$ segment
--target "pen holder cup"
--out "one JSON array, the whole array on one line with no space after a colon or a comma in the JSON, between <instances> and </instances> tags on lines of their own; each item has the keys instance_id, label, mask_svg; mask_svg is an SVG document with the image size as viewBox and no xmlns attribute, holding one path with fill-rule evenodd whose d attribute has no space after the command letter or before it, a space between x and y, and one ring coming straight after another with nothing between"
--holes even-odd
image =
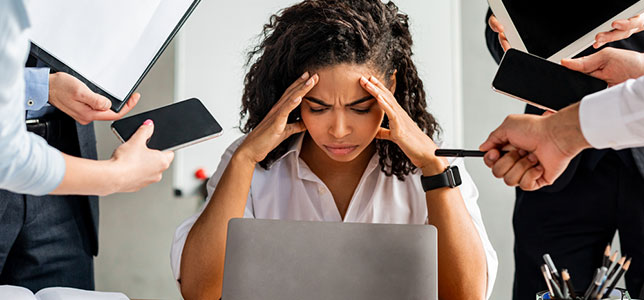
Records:
<instances>
[{"instance_id":1,"label":"pen holder cup","mask_svg":"<svg viewBox=\"0 0 644 300\"><path fill-rule=\"evenodd\" d=\"M615 288L609 296L608 298L602 298L602 300L614 299L625 300L639 300L631 298L627 290L620 288ZM549 291L542 291L536 294L536 300L569 300L571 299L562 299L551 297ZM572 300L583 299L580 297L584 295L585 291L577 291L577 295L582 295L577 298Z\"/></svg>"}]
</instances>

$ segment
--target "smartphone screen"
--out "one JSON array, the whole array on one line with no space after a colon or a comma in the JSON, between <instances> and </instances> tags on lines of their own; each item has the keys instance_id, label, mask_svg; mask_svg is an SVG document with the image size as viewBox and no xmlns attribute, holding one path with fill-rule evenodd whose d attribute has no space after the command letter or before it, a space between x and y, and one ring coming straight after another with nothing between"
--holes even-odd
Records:
<instances>
[{"instance_id":1,"label":"smartphone screen","mask_svg":"<svg viewBox=\"0 0 644 300\"><path fill-rule=\"evenodd\" d=\"M607 88L607 82L576 71L571 70L560 65L530 54L514 49L510 49L505 53L493 82L493 88L497 91L527 102L542 109L556 111L581 100L585 96Z\"/></svg>"},{"instance_id":2,"label":"smartphone screen","mask_svg":"<svg viewBox=\"0 0 644 300\"><path fill-rule=\"evenodd\" d=\"M145 120L150 119L154 121L154 132L148 143L148 147L152 149L163 150L174 150L206 140L220 135L222 131L221 127L199 99L194 98L182 101L116 121L112 123L112 129L122 141L128 141Z\"/></svg>"}]
</instances>

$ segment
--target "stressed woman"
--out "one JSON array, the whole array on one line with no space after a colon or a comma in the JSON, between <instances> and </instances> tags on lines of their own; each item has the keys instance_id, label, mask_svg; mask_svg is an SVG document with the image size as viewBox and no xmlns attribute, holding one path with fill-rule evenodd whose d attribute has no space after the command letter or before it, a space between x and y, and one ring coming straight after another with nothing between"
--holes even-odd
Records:
<instances>
[{"instance_id":1,"label":"stressed woman","mask_svg":"<svg viewBox=\"0 0 644 300\"><path fill-rule=\"evenodd\" d=\"M392 3L385 4L378 0L307 0L275 14L265 28L263 41L249 55L250 71L246 74L241 117L246 120L241 130L247 134L232 144L223 155L219 167L208 183L209 197L201 212L184 222L177 230L172 251L173 270L185 299L215 299L221 296L227 225L230 219L239 217L271 219L374 223L431 224L438 228L438 285L440 299L484 299L490 293L496 273L497 260L486 234L477 204L478 192L460 159L451 163L459 167L463 184L458 187L423 188L420 177L441 175L451 166L447 160L433 155L437 146L432 138L438 135L438 123L426 110L425 92L412 59L412 41L406 16Z\"/></svg>"}]
</instances>

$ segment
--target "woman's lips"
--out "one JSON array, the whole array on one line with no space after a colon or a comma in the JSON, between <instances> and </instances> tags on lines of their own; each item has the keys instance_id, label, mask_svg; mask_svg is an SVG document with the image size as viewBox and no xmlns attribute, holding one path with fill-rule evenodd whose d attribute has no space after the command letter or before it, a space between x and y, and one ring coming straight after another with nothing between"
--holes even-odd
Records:
<instances>
[{"instance_id":1,"label":"woman's lips","mask_svg":"<svg viewBox=\"0 0 644 300\"><path fill-rule=\"evenodd\" d=\"M331 153L335 155L346 155L352 152L359 147L356 145L324 145L325 148Z\"/></svg>"}]
</instances>

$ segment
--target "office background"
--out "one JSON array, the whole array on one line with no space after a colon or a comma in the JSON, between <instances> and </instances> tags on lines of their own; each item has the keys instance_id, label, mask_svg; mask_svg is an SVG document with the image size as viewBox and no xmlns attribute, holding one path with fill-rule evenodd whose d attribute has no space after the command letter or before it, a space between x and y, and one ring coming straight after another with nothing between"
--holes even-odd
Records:
<instances>
[{"instance_id":1,"label":"office background","mask_svg":"<svg viewBox=\"0 0 644 300\"><path fill-rule=\"evenodd\" d=\"M169 252L175 228L186 218L194 213L201 204L201 197L192 195L177 198L173 195L178 169L182 164L179 157L179 164L175 163L165 174L163 180L136 193L103 197L100 202L100 250L95 262L97 290L125 292L130 298L175 299L181 298L170 269ZM435 0L433 4L427 2L428 9L444 9L441 13L431 12L432 22L444 26L431 32L439 36L420 37L415 32L414 39L438 48L448 47L452 56L451 63L441 64L438 71L451 75L450 83L457 90L437 95L430 90L434 84L426 78L432 102L455 103L440 108L437 117L446 129L445 135L452 144L475 149L502 120L507 114L523 112L523 104L493 92L489 87L497 67L485 47L484 32L487 3L483 0ZM499 256L499 270L492 299L509 299L511 295L513 268L513 239L511 219L514 202L514 191L492 176L481 159L467 159L466 164L480 191L479 203L488 234ZM143 97L133 113L140 112L172 102L178 94L191 95L186 86L175 74L185 72L185 59L181 41L175 41L166 51L143 82L139 89ZM99 158L108 158L119 144L106 123L97 121L96 130L98 140ZM224 14L213 1L202 1L195 15L211 13L214 19ZM412 26L423 13L415 7L412 15L410 11ZM239 96L233 101L226 101L225 106L239 108ZM405 13L406 4L415 0L395 1ZM209 141L228 146L228 139ZM235 1L237 6L254 7L243 1ZM229 34L235 29L219 27L212 30L225 30ZM228 130L227 134L239 135ZM192 26L189 19L186 28ZM453 98L443 100L440 96ZM226 125L232 125L226 118ZM209 70L214 74L219 70Z\"/></svg>"}]
</instances>

